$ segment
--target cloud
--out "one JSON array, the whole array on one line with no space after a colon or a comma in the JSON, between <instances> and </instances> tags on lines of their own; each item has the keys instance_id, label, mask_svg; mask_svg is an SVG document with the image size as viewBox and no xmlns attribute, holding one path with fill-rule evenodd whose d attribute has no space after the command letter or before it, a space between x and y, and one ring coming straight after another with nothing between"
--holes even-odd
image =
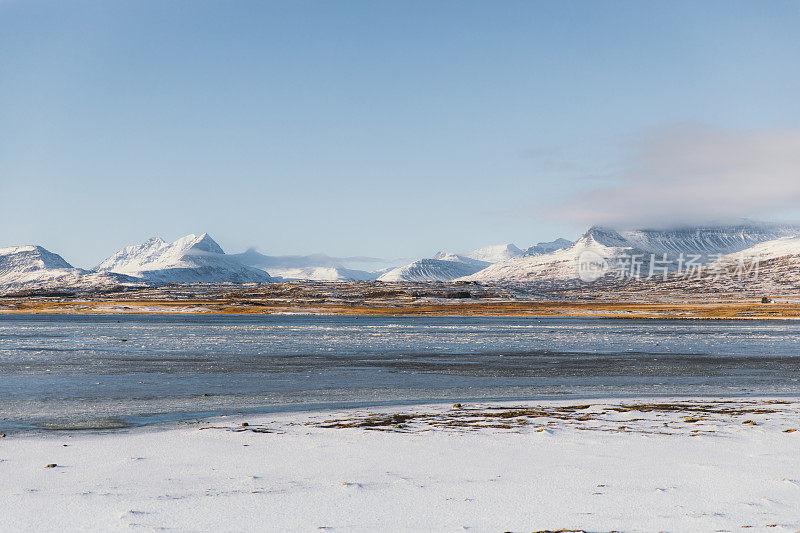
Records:
<instances>
[{"instance_id":1,"label":"cloud","mask_svg":"<svg viewBox=\"0 0 800 533\"><path fill-rule=\"evenodd\" d=\"M545 215L584 225L605 224L617 227L671 225L721 221L744 217L768 218L800 207L800 130L733 132L711 128L694 121L648 131L630 146L630 153L621 170L608 182L600 186L584 180L585 188L548 210Z\"/></svg>"}]
</instances>

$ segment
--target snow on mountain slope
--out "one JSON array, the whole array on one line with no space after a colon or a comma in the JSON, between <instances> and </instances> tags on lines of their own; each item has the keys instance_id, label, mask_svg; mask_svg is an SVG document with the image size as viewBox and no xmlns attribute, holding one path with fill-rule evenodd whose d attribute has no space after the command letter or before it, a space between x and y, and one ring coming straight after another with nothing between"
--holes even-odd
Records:
<instances>
[{"instance_id":1,"label":"snow on mountain slope","mask_svg":"<svg viewBox=\"0 0 800 533\"><path fill-rule=\"evenodd\" d=\"M476 268L484 268L492 263L491 262L472 258L466 255L457 254L453 253L440 251L432 257L433 259L461 263L472 266Z\"/></svg>"},{"instance_id":2,"label":"snow on mountain slope","mask_svg":"<svg viewBox=\"0 0 800 533\"><path fill-rule=\"evenodd\" d=\"M137 280L124 276L113 274L91 272L73 267L60 256L38 246L16 246L18 247L0 248L0 294L5 294L23 291L44 291L63 290L68 291L103 290L122 285L135 285Z\"/></svg>"},{"instance_id":3,"label":"snow on mountain slope","mask_svg":"<svg viewBox=\"0 0 800 533\"><path fill-rule=\"evenodd\" d=\"M522 255L523 251L513 244L509 243L505 244L499 244L476 249L462 255L469 258L490 263L494 263L507 260Z\"/></svg>"},{"instance_id":4,"label":"snow on mountain slope","mask_svg":"<svg viewBox=\"0 0 800 533\"><path fill-rule=\"evenodd\" d=\"M405 266L396 268L389 271L377 278L380 281L450 281L457 278L470 275L483 269L491 263L474 259L451 253L439 252L431 259L421 259Z\"/></svg>"},{"instance_id":5,"label":"snow on mountain slope","mask_svg":"<svg viewBox=\"0 0 800 533\"><path fill-rule=\"evenodd\" d=\"M800 257L800 237L785 237L763 242L739 252L733 253L720 258L716 262L724 263L737 261L742 258L752 259L769 260L788 257Z\"/></svg>"},{"instance_id":6,"label":"snow on mountain slope","mask_svg":"<svg viewBox=\"0 0 800 533\"><path fill-rule=\"evenodd\" d=\"M422 259L405 266L393 269L382 275L377 279L384 281L450 281L457 278L468 276L464 279L471 279L492 265L510 263L516 264L515 260L523 257L523 251L513 244L508 243L484 247L462 254L457 254L446 252L439 252L431 259ZM563 238L549 243L539 243L540 254L543 250L552 251L573 244Z\"/></svg>"},{"instance_id":7,"label":"snow on mountain slope","mask_svg":"<svg viewBox=\"0 0 800 533\"><path fill-rule=\"evenodd\" d=\"M243 253L228 256L244 265L269 272L271 277L289 280L343 281L358 280L375 280L379 274L361 270L345 268L337 258L333 258L323 254L314 254L306 256L269 256L261 254L252 248Z\"/></svg>"},{"instance_id":8,"label":"snow on mountain slope","mask_svg":"<svg viewBox=\"0 0 800 533\"><path fill-rule=\"evenodd\" d=\"M204 234L199 237L190 234L169 244L157 237L148 240L141 244L126 247L105 260L94 269L100 271L113 271L123 273L131 273L171 268L176 264L184 260L184 256L191 255L198 255L204 253L223 255L224 253L208 234Z\"/></svg>"},{"instance_id":9,"label":"snow on mountain slope","mask_svg":"<svg viewBox=\"0 0 800 533\"><path fill-rule=\"evenodd\" d=\"M763 295L789 294L796 294L800 286L800 237L787 237L760 243L742 251L726 255L709 264L705 270L705 278L709 280L716 286L735 284L742 288L753 290Z\"/></svg>"},{"instance_id":10,"label":"snow on mountain slope","mask_svg":"<svg viewBox=\"0 0 800 533\"><path fill-rule=\"evenodd\" d=\"M360 270L349 269L342 267L311 266L313 267L296 268L272 269L273 274L272 277L277 280L302 280L325 281L371 281L376 279L379 274Z\"/></svg>"},{"instance_id":11,"label":"snow on mountain slope","mask_svg":"<svg viewBox=\"0 0 800 533\"><path fill-rule=\"evenodd\" d=\"M460 281L476 281L488 283L527 282L537 282L548 283L568 281L576 281L580 279L579 266L581 259L587 257L594 259L598 258L602 261L611 260L626 253L628 249L622 246L608 246L598 241L594 236L587 233L572 246L545 254L524 256L493 264L478 272L458 279Z\"/></svg>"},{"instance_id":12,"label":"snow on mountain slope","mask_svg":"<svg viewBox=\"0 0 800 533\"><path fill-rule=\"evenodd\" d=\"M549 283L569 281L594 281L602 277L648 276L652 272L658 273L657 268L676 270L690 258L701 265L707 264L722 255L734 253L751 247L758 243L800 233L797 227L749 222L737 225L684 228L673 230L645 230L619 231L598 226L592 227L570 247L541 255L522 257L495 264L475 274L459 279L464 281L499 282L530 282ZM654 263L651 271L651 260L661 261L666 253L667 260L660 263ZM588 273L587 268L595 270Z\"/></svg>"},{"instance_id":13,"label":"snow on mountain slope","mask_svg":"<svg viewBox=\"0 0 800 533\"><path fill-rule=\"evenodd\" d=\"M39 246L21 246L5 248L0 248L0 276L16 274L33 273L49 270L72 269L73 267L60 256L51 252Z\"/></svg>"},{"instance_id":14,"label":"snow on mountain slope","mask_svg":"<svg viewBox=\"0 0 800 533\"><path fill-rule=\"evenodd\" d=\"M725 255L706 265L690 273L683 271L670 273L665 281L659 277L639 283L636 288L646 292L657 290L662 293L705 293L717 295L721 293L737 293L743 296L754 297L796 296L800 288L800 237L785 237L761 243L741 251Z\"/></svg>"},{"instance_id":15,"label":"snow on mountain slope","mask_svg":"<svg viewBox=\"0 0 800 533\"><path fill-rule=\"evenodd\" d=\"M242 283L271 281L267 272L244 265L227 255L208 234L197 235L191 234L168 244L160 238L152 238L142 244L126 247L104 261L95 269L99 272L113 272L142 278L152 283L160 284L190 282L229 282Z\"/></svg>"},{"instance_id":16,"label":"snow on mountain slope","mask_svg":"<svg viewBox=\"0 0 800 533\"><path fill-rule=\"evenodd\" d=\"M735 225L697 227L683 228L671 230L657 230L649 229L619 232L619 234L631 247L652 253L673 255L684 254L700 255L705 261L717 259L713 256L724 255L744 250L760 243L786 237L800 236L800 227L792 225L783 225L746 221Z\"/></svg>"},{"instance_id":17,"label":"snow on mountain slope","mask_svg":"<svg viewBox=\"0 0 800 533\"><path fill-rule=\"evenodd\" d=\"M567 248L573 244L573 241L561 238L555 240L546 242L541 242L526 249L522 255L531 256L544 254Z\"/></svg>"}]
</instances>

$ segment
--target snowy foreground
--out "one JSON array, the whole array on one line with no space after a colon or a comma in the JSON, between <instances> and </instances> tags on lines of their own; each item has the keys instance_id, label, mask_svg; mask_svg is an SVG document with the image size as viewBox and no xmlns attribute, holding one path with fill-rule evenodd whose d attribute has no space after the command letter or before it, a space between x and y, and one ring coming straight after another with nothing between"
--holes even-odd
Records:
<instances>
[{"instance_id":1,"label":"snowy foreground","mask_svg":"<svg viewBox=\"0 0 800 533\"><path fill-rule=\"evenodd\" d=\"M510 531L567 530L604 531L795 531L800 530L800 430L800 400L669 400L659 399L470 404L459 407L440 405L217 418L168 426L107 433L57 432L10 436L0 439L0 494L3 530L221 530L454 531Z\"/></svg>"}]
</instances>

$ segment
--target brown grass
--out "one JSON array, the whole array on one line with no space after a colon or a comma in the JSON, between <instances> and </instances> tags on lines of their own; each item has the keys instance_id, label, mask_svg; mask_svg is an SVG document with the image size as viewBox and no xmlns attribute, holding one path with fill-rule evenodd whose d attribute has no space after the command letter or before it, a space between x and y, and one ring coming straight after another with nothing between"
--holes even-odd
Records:
<instances>
[{"instance_id":1,"label":"brown grass","mask_svg":"<svg viewBox=\"0 0 800 533\"><path fill-rule=\"evenodd\" d=\"M302 313L328 315L417 316L503 316L578 317L660 319L741 319L800 318L800 303L764 304L754 301L738 301L711 303L699 303L694 300L682 302L659 303L612 301L508 301L458 300L451 302L434 303L408 299L389 301L359 301L347 302L322 299L310 300L264 300L215 298L174 300L154 299L108 300L99 298L90 300L5 298L0 300L0 312L15 313L136 313L258 314Z\"/></svg>"}]
</instances>

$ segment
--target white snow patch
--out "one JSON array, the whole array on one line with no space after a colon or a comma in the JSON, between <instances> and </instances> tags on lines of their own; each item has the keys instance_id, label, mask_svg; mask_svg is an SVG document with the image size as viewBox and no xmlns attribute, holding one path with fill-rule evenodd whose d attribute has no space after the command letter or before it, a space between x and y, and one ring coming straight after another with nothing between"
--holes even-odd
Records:
<instances>
[{"instance_id":1,"label":"white snow patch","mask_svg":"<svg viewBox=\"0 0 800 533\"><path fill-rule=\"evenodd\" d=\"M0 492L3 496L3 526L8 531L119 531L134 528L209 531L262 531L266 523L256 518L270 509L268 529L284 531L338 530L345 531L528 531L564 529L594 531L737 531L745 527L758 531L797 531L800 527L800 432L785 433L798 427L798 399L769 414L738 416L701 415L690 419L684 412L618 412L606 408L639 400L580 401L589 405L567 419L541 417L508 429L481 424L479 415L474 429L433 427L413 420L390 431L323 428L326 420L415 413L446 416L452 408L443 405L214 418L200 423L169 428L99 433L62 432L0 438ZM467 405L476 412L502 406L555 408L577 402L550 401Z\"/></svg>"}]
</instances>

